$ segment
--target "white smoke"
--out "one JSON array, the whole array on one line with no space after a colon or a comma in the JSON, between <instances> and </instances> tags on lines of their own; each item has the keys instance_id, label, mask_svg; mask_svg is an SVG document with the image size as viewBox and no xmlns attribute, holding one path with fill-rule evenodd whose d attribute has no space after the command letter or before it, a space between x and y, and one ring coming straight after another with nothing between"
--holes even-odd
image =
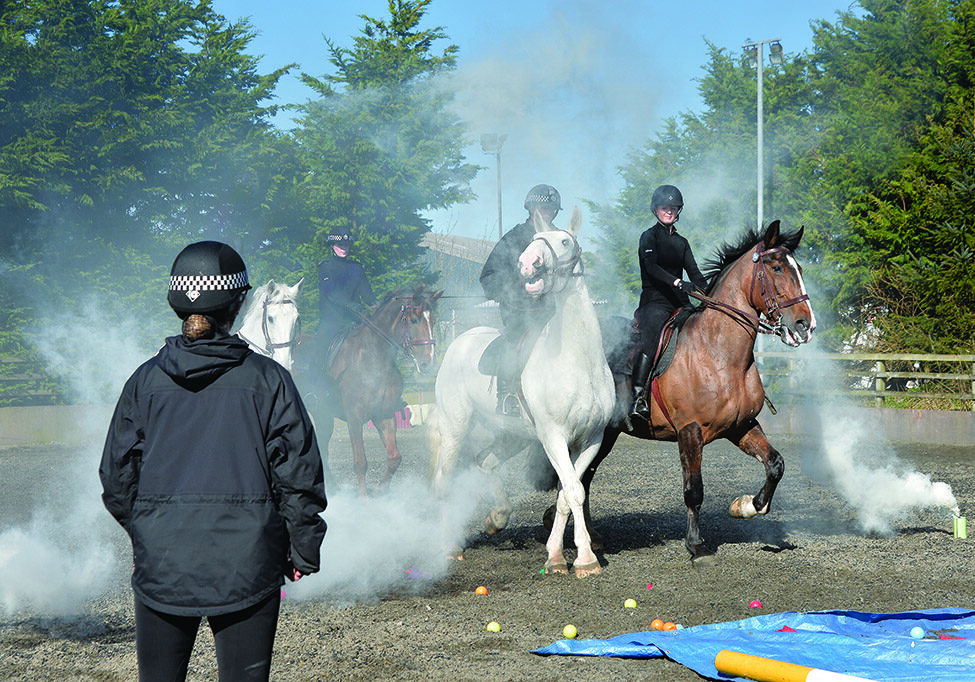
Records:
<instances>
[{"instance_id":1,"label":"white smoke","mask_svg":"<svg viewBox=\"0 0 975 682\"><path fill-rule=\"evenodd\" d=\"M804 409L804 424L816 424L816 432L807 435L819 444L820 448L803 452L802 465L804 474L813 479L832 485L842 498L855 511L858 524L863 531L886 535L895 533L895 525L921 510L929 510L947 516L947 512L958 515L958 503L948 484L931 480L930 476L917 471L911 464L900 459L877 422L873 424L871 410L853 410L848 401L834 396L833 391L839 387L839 372L835 362L809 348L804 348L801 381L821 398Z\"/></svg>"},{"instance_id":2,"label":"white smoke","mask_svg":"<svg viewBox=\"0 0 975 682\"><path fill-rule=\"evenodd\" d=\"M324 513L328 528L322 548L321 571L285 587L288 597L303 599L326 597L346 603L376 600L396 589L419 593L447 574L450 564L448 548L461 546L465 532L479 507L480 491L484 490L483 475L474 469L454 476L449 494L443 501L432 494L424 481L404 475L394 478L388 492L378 497L360 498L351 488L328 493L328 507Z\"/></svg>"},{"instance_id":3,"label":"white smoke","mask_svg":"<svg viewBox=\"0 0 975 682\"><path fill-rule=\"evenodd\" d=\"M120 533L101 503L98 470L101 448L115 401L127 376L152 353L136 347L121 320L128 319L103 302L92 300L78 310L50 317L38 330L34 339L50 373L62 377L69 387L71 403L85 406L85 418L74 425L75 431L70 437L72 457L62 469L50 471L45 481L28 497L38 503L25 514L27 522L5 529L0 536L0 607L7 614L28 610L41 615L60 616L76 615L86 602L106 591L120 563L112 532Z\"/></svg>"}]
</instances>

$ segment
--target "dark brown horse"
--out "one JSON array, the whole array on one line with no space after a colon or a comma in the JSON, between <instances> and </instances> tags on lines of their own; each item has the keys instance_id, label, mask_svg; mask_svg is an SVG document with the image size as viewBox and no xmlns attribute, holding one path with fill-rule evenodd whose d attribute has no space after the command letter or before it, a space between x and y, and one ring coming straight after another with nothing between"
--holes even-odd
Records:
<instances>
[{"instance_id":1,"label":"dark brown horse","mask_svg":"<svg viewBox=\"0 0 975 682\"><path fill-rule=\"evenodd\" d=\"M433 369L436 356L433 337L434 317L438 300L443 292L426 291L421 287L404 289L389 294L342 339L328 372L334 383L332 400L324 399L318 409L326 416L322 423L316 425L327 480L331 486L335 481L328 466L328 444L336 417L346 421L353 452L353 465L360 495L365 496L367 463L363 437L363 425L372 420L387 452L386 471L380 485L385 489L402 460L396 440L395 413L403 407L402 397L403 377L396 361L400 353L405 354L417 372L424 373Z\"/></svg>"},{"instance_id":2,"label":"dark brown horse","mask_svg":"<svg viewBox=\"0 0 975 682\"><path fill-rule=\"evenodd\" d=\"M784 472L784 459L767 439L757 419L766 398L754 357L754 345L758 332L776 334L787 345L794 347L809 341L816 324L798 264L792 254L801 240L802 228L791 234L781 234L776 220L762 233L751 231L736 244L723 246L705 267L711 283L699 311L691 315L679 333L673 360L658 380L650 402L652 410L649 422L634 418L630 423L624 416L629 407L630 377L614 369L620 403L616 417L605 430L600 450L581 480L588 490L598 464L607 456L621 433L645 439L677 441L683 476L683 493L688 519L685 543L695 563L715 554L704 545L699 526L699 515L703 500L702 447L723 437L765 465L765 482L757 495L742 495L733 502L729 513L740 519L769 513L774 492ZM586 524L591 525L586 507Z\"/></svg>"}]
</instances>

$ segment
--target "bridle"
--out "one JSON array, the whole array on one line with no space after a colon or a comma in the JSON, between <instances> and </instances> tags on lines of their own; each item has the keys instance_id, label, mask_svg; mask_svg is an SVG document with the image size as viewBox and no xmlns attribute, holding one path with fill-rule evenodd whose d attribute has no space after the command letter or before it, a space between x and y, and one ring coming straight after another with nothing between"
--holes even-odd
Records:
<instances>
[{"instance_id":1,"label":"bridle","mask_svg":"<svg viewBox=\"0 0 975 682\"><path fill-rule=\"evenodd\" d=\"M418 346L435 346L435 342L432 336L432 326L428 328L430 336L423 338L414 338L410 332L409 316L416 312L422 313L429 309L423 306L405 302L400 308L391 328L402 327L402 334L399 340L395 339L388 333L383 330L371 320L357 311L353 311L362 323L397 350L402 350L413 363L417 372L421 372L419 359L413 349ZM406 300L412 301L414 297L410 297Z\"/></svg>"},{"instance_id":2,"label":"bridle","mask_svg":"<svg viewBox=\"0 0 975 682\"><path fill-rule=\"evenodd\" d=\"M544 244L552 256L552 260L555 264L552 268L542 258L542 265L537 269L540 274L550 273L561 278L574 277L581 277L584 273L584 267L581 259L582 253L581 247L570 231L560 229L551 231L564 233L573 241L572 253L565 262L559 262L558 254L547 237L542 232L532 238L532 242L538 241ZM578 265L578 271L575 270Z\"/></svg>"},{"instance_id":3,"label":"bridle","mask_svg":"<svg viewBox=\"0 0 975 682\"><path fill-rule=\"evenodd\" d=\"M262 332L264 336L264 344L261 345L254 342L239 332L238 336L261 354L271 358L275 350L282 348L293 348L298 344L297 340L300 334L300 315L296 318L295 332L290 340L282 342L274 342L271 336L268 321L268 310L271 305L289 305L294 306L297 310L297 304L293 299L289 298L273 301L268 296L263 300L262 319Z\"/></svg>"},{"instance_id":4,"label":"bridle","mask_svg":"<svg viewBox=\"0 0 975 682\"><path fill-rule=\"evenodd\" d=\"M781 310L791 307L809 299L807 294L785 300L780 300L771 282L766 268L767 262L766 257L777 253L791 254L790 249L780 246L762 250L761 242L752 253L751 259L754 264L748 298L753 298L757 283L765 306L764 318L739 309L730 305L696 292L689 292L689 295L743 323L753 328L756 332L776 335L780 334L783 327Z\"/></svg>"}]
</instances>

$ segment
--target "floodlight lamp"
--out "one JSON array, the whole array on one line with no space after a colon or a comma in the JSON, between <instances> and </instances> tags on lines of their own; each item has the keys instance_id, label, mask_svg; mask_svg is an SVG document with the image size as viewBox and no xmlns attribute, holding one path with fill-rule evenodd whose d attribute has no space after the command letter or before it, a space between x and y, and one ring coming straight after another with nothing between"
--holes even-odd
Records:
<instances>
[{"instance_id":1,"label":"floodlight lamp","mask_svg":"<svg viewBox=\"0 0 975 682\"><path fill-rule=\"evenodd\" d=\"M751 68L758 68L758 47L755 45L745 48L745 59Z\"/></svg>"},{"instance_id":2,"label":"floodlight lamp","mask_svg":"<svg viewBox=\"0 0 975 682\"><path fill-rule=\"evenodd\" d=\"M769 49L769 60L772 65L780 65L784 64L783 49L779 41L777 41L770 44Z\"/></svg>"}]
</instances>

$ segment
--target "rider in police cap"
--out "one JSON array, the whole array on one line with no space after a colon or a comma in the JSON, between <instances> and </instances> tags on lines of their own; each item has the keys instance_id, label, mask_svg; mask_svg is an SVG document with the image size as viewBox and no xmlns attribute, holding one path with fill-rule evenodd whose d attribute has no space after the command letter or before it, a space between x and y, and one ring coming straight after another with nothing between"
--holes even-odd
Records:
<instances>
[{"instance_id":1,"label":"rider in police cap","mask_svg":"<svg viewBox=\"0 0 975 682\"><path fill-rule=\"evenodd\" d=\"M321 262L318 267L319 309L320 314L319 333L323 349L327 350L332 341L343 331L360 321L363 308L375 304L376 299L363 267L359 262L348 256L354 240L348 232L332 232L326 239L332 255Z\"/></svg>"},{"instance_id":2,"label":"rider in police cap","mask_svg":"<svg viewBox=\"0 0 975 682\"><path fill-rule=\"evenodd\" d=\"M479 279L486 297L498 302L503 327L497 378L498 390L498 413L517 417L520 413L519 403L515 390L521 362L517 356L517 343L529 329L540 329L551 316L554 309L549 300L531 297L525 290L517 260L536 234L531 217L536 214L550 225L562 207L559 193L552 185L538 184L528 192L524 204L528 214L526 220L505 233L495 246L483 266Z\"/></svg>"}]
</instances>

